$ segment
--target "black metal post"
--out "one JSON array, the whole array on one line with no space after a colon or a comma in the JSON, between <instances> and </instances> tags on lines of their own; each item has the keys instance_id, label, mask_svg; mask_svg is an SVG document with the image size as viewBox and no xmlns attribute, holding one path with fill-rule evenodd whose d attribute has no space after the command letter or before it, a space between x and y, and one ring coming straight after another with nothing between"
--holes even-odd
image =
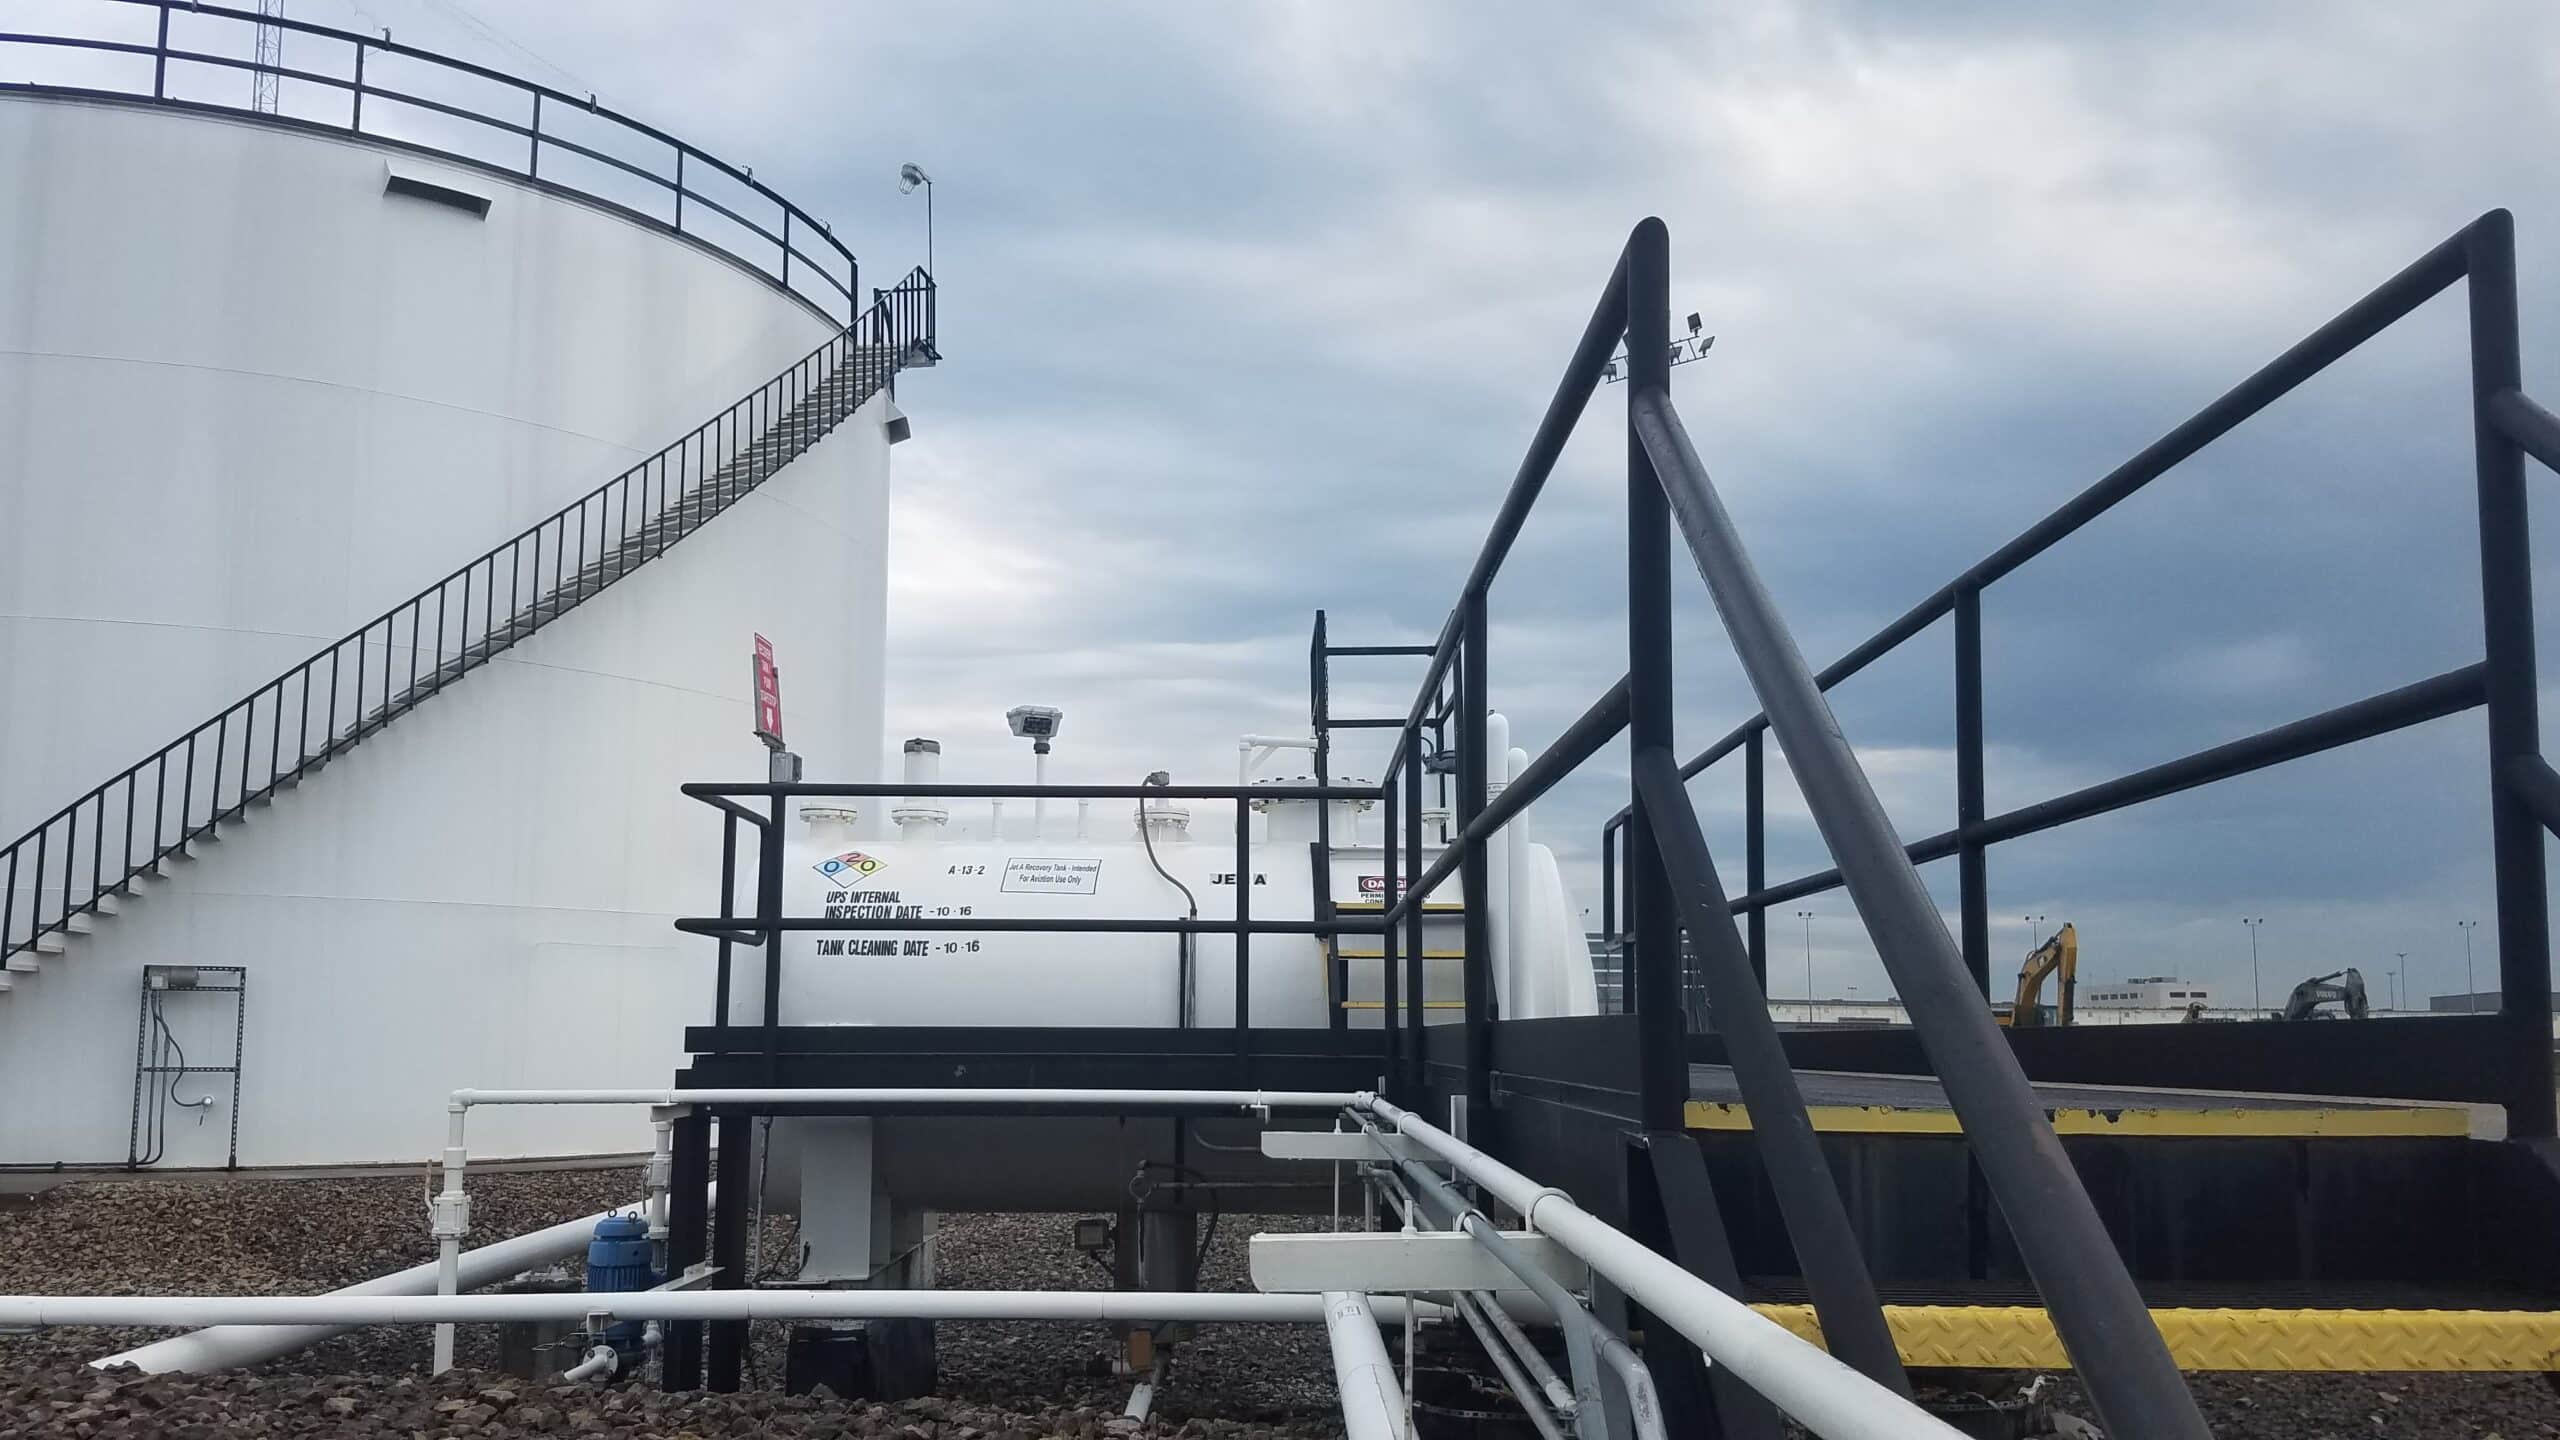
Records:
<instances>
[{"instance_id":1,"label":"black metal post","mask_svg":"<svg viewBox=\"0 0 2560 1440\"><path fill-rule=\"evenodd\" d=\"M538 167L542 102L542 92L534 91L528 138L529 147L528 164L528 178L538 178Z\"/></svg>"},{"instance_id":2,"label":"black metal post","mask_svg":"<svg viewBox=\"0 0 2560 1440\"><path fill-rule=\"evenodd\" d=\"M711 1126L707 1116L690 1111L675 1120L672 1138L667 1255L670 1277L705 1259L709 1204ZM672 1323L668 1330L662 1357L665 1389L681 1391L700 1388L702 1381L704 1327L700 1321Z\"/></svg>"},{"instance_id":3,"label":"black metal post","mask_svg":"<svg viewBox=\"0 0 2560 1440\"><path fill-rule=\"evenodd\" d=\"M1403 771L1406 874L1390 881L1391 893L1385 898L1390 910L1401 901L1413 897L1405 918L1405 1043L1411 1072L1408 1087L1418 1104L1424 1099L1427 1074L1425 1026L1427 1022L1424 908L1413 887L1423 871L1423 733L1419 723L1409 723L1404 733L1406 761Z\"/></svg>"},{"instance_id":4,"label":"black metal post","mask_svg":"<svg viewBox=\"0 0 2560 1440\"><path fill-rule=\"evenodd\" d=\"M736 870L739 820L734 813L724 812L719 915L725 920L734 918ZM729 1024L732 977L732 941L725 933L718 941L715 989L715 1026L724 1028Z\"/></svg>"},{"instance_id":5,"label":"black metal post","mask_svg":"<svg viewBox=\"0 0 2560 1440\"><path fill-rule=\"evenodd\" d=\"M1484 838L1465 834L1485 806L1489 771L1486 738L1488 707L1487 623L1485 591L1475 587L1461 599L1460 701L1455 719L1459 760L1455 816L1463 852L1459 867L1464 898L1463 931L1464 1054L1467 1082L1468 1120L1473 1136L1481 1142L1492 1119L1490 1031L1494 998L1490 954L1490 868Z\"/></svg>"},{"instance_id":6,"label":"black metal post","mask_svg":"<svg viewBox=\"0 0 2560 1440\"><path fill-rule=\"evenodd\" d=\"M1745 782L1746 884L1754 894L1766 886L1765 763L1765 730L1753 729L1745 742ZM1755 987L1765 998L1768 988L1767 907L1755 907L1747 912L1746 947Z\"/></svg>"},{"instance_id":7,"label":"black metal post","mask_svg":"<svg viewBox=\"0 0 2560 1440\"><path fill-rule=\"evenodd\" d=\"M1638 1021L1639 1125L1645 1131L1681 1130L1688 1096L1680 936L1672 899L1661 864L1656 820L1641 789L1631 785L1632 814L1624 832L1631 987L1625 993ZM1632 754L1671 747L1673 670L1668 506L1655 468L1631 422L1627 438L1627 531L1629 743ZM1649 218L1637 226L1626 247L1625 273L1629 399L1668 385L1668 231L1659 219Z\"/></svg>"},{"instance_id":8,"label":"black metal post","mask_svg":"<svg viewBox=\"0 0 2560 1440\"><path fill-rule=\"evenodd\" d=\"M1625 823L1622 817L1614 817L1603 825L1600 849L1601 933L1605 948L1616 945L1618 938L1618 855L1619 833Z\"/></svg>"},{"instance_id":9,"label":"black metal post","mask_svg":"<svg viewBox=\"0 0 2560 1440\"><path fill-rule=\"evenodd\" d=\"M2556 1133L2552 1074L2549 936L2543 829L2517 794L2496 780L2513 759L2540 754L2531 557L2523 452L2489 413L2494 398L2521 385L2512 216L2502 209L2486 215L2465 232L2481 553L2493 846L2503 1017L2513 1055L2513 1077L2506 1102L2508 1135L2515 1138L2550 1138Z\"/></svg>"},{"instance_id":10,"label":"black metal post","mask_svg":"<svg viewBox=\"0 0 2560 1440\"><path fill-rule=\"evenodd\" d=\"M1381 982L1380 1021L1383 1038L1384 1084L1402 1098L1412 1098L1400 1089L1403 1079L1400 1034L1402 1019L1398 998L1397 971L1402 952L1396 925L1381 925ZM1383 827L1380 903L1383 911L1393 905L1400 890L1402 856L1399 802L1402 776L1390 775L1379 788ZM1409 768L1419 765L1419 757L1408 751L1401 762ZM0 927L0 939L5 939L5 929Z\"/></svg>"},{"instance_id":11,"label":"black metal post","mask_svg":"<svg viewBox=\"0 0 2560 1440\"><path fill-rule=\"evenodd\" d=\"M751 1289L748 1267L748 1219L753 1200L752 1117L726 1112L717 1117L718 1184L712 1215L712 1260L719 1270L712 1283L715 1290ZM750 1322L740 1320L709 1321L707 1389L732 1394L741 1388Z\"/></svg>"},{"instance_id":12,"label":"black metal post","mask_svg":"<svg viewBox=\"0 0 2560 1440\"><path fill-rule=\"evenodd\" d=\"M362 101L365 91L364 75L366 44L359 39L355 45L349 128L351 132L361 132Z\"/></svg>"},{"instance_id":13,"label":"black metal post","mask_svg":"<svg viewBox=\"0 0 2560 1440\"><path fill-rule=\"evenodd\" d=\"M1326 611L1316 610L1310 642L1310 713L1314 778L1318 786L1329 784L1329 674ZM1346 1028L1349 1012L1341 1002L1348 998L1349 964L1342 958L1338 938L1326 937L1322 942L1323 959L1328 968L1329 1028ZM1330 802L1317 804L1316 882L1320 899L1330 900L1332 839L1330 827L1332 808Z\"/></svg>"},{"instance_id":14,"label":"black metal post","mask_svg":"<svg viewBox=\"0 0 2560 1440\"><path fill-rule=\"evenodd\" d=\"M169 10L167 3L159 7L154 59L154 88L153 93L155 100L165 98L165 78L168 54Z\"/></svg>"},{"instance_id":15,"label":"black metal post","mask_svg":"<svg viewBox=\"0 0 2560 1440\"><path fill-rule=\"evenodd\" d=\"M1956 726L1958 823L1959 831L1978 825L1986 816L1981 636L1981 592L1978 586L1963 583L1955 593ZM1978 839L1965 839L1959 845L1960 926L1962 956L1987 1000L1991 992L1986 846ZM1763 887L1764 880L1755 878L1750 886L1755 893Z\"/></svg>"},{"instance_id":16,"label":"black metal post","mask_svg":"<svg viewBox=\"0 0 2560 1440\"><path fill-rule=\"evenodd\" d=\"M782 877L785 801L780 794L771 797L767 822L759 837L759 877L757 915L764 935L765 962L761 1016L765 1079L768 1085L779 1083L779 994L781 986L783 932L769 924L782 915Z\"/></svg>"},{"instance_id":17,"label":"black metal post","mask_svg":"<svg viewBox=\"0 0 2560 1440\"><path fill-rule=\"evenodd\" d=\"M1252 873L1250 843L1251 808L1240 793L1234 802L1235 958L1234 1048L1239 1058L1249 1054L1251 962L1250 954Z\"/></svg>"}]
</instances>

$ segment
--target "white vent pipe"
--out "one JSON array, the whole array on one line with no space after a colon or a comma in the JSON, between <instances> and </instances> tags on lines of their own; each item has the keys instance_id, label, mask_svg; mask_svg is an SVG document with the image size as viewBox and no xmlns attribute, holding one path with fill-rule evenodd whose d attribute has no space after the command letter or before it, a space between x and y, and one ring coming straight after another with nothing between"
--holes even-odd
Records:
<instances>
[{"instance_id":1,"label":"white vent pipe","mask_svg":"<svg viewBox=\"0 0 2560 1440\"><path fill-rule=\"evenodd\" d=\"M890 814L899 827L901 839L912 842L929 842L938 837L949 819L949 809L941 798L909 794ZM909 786L929 787L939 783L941 748L937 740L919 737L905 741L902 781Z\"/></svg>"},{"instance_id":2,"label":"white vent pipe","mask_svg":"<svg viewBox=\"0 0 2560 1440\"><path fill-rule=\"evenodd\" d=\"M152 1322L166 1325L211 1324L214 1328L157 1341L91 1362L96 1369L129 1364L150 1373L177 1372L202 1373L255 1364L299 1351L365 1323L334 1312L285 1322L230 1323L218 1318L196 1319L182 1317ZM603 1218L642 1212L644 1205L637 1203L583 1217L460 1253L458 1271L461 1284L475 1289L562 1260L585 1249ZM313 1302L353 1303L388 1297L427 1297L436 1290L438 1263L433 1260L320 1296L299 1298Z\"/></svg>"}]
</instances>

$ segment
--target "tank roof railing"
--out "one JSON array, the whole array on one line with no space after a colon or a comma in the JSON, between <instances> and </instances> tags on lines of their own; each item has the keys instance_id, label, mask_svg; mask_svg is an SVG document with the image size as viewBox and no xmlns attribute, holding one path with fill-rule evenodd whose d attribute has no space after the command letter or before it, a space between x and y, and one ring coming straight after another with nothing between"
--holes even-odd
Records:
<instances>
[{"instance_id":1,"label":"tank roof railing","mask_svg":"<svg viewBox=\"0 0 2560 1440\"><path fill-rule=\"evenodd\" d=\"M9 82L0 91L130 101L233 116L324 134L361 136L367 141L487 170L693 242L743 267L838 324L850 327L861 315L858 260L830 227L740 167L598 102L482 66L370 34L192 0L96 0L99 6L123 6L157 13L148 42L105 35L0 31L0 46L52 48L150 61L149 75L129 86ZM347 94L344 121L261 110L246 96L237 104L173 95L171 64L250 72ZM350 73L339 74L172 44L172 17L189 26L201 20L313 37L349 47ZM367 78L367 58L414 63L443 81L461 77L507 88L526 108L516 117ZM433 140L386 133L385 118L403 115L464 121L476 137L524 142L519 161L499 161ZM604 167L594 180L631 177L641 195L665 202L661 208L616 197L601 186L543 174L543 163L572 157ZM650 159L610 153L607 137L641 141ZM705 192L701 181L721 176L733 187L726 200ZM563 132L562 107L579 118L583 142ZM738 232L722 236L719 220Z\"/></svg>"}]
</instances>

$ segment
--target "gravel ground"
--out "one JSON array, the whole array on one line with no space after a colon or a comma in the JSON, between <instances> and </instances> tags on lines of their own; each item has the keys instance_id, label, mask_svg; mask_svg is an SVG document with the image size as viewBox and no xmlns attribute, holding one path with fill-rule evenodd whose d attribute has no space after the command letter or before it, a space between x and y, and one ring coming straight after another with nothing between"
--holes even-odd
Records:
<instances>
[{"instance_id":1,"label":"gravel ground","mask_svg":"<svg viewBox=\"0 0 2560 1440\"><path fill-rule=\"evenodd\" d=\"M942 1397L913 1406L874 1407L855 1420L812 1418L780 1397L656 1397L630 1391L618 1408L559 1404L540 1387L479 1371L496 1361L491 1327L463 1326L457 1356L470 1375L429 1382L427 1330L392 1326L357 1331L235 1377L129 1377L107 1390L84 1362L173 1331L69 1329L0 1337L0 1435L180 1434L205 1416L273 1408L277 1433L473 1433L433 1407L488 1389L515 1390L507 1434L570 1428L576 1410L593 1410L606 1433L783 1433L888 1433L919 1425L950 1437L1090 1434L1118 1416L1131 1382L1108 1374L1118 1345L1106 1327L1031 1323L942 1324L937 1337ZM0 1293L318 1293L433 1258L425 1226L424 1176L318 1180L106 1181L61 1187L0 1208ZM1159 1429L1208 1434L1338 1435L1328 1350L1316 1327L1213 1327L1180 1349L1174 1379L1158 1400ZM1106 1288L1106 1276L1068 1244L1070 1217L1041 1215L945 1215L937 1241L938 1283L951 1288ZM500 1237L627 1202L642 1193L637 1169L478 1174L472 1184L475 1235ZM1204 1287L1246 1290L1244 1238L1255 1231L1317 1225L1306 1218L1227 1216L1204 1262ZM759 1323L753 1336L749 1383L760 1391L780 1388L787 1326ZM787 1275L798 1247L792 1221L775 1216L764 1227L764 1274Z\"/></svg>"},{"instance_id":2,"label":"gravel ground","mask_svg":"<svg viewBox=\"0 0 2560 1440\"><path fill-rule=\"evenodd\" d=\"M463 1328L460 1371L436 1380L424 1375L428 1333L399 1327L360 1331L247 1373L208 1377L103 1375L84 1361L165 1332L72 1330L0 1336L0 1436L225 1439L245 1435L370 1435L885 1436L898 1440L1097 1440L1135 1429L1117 1418L1130 1382L1107 1373L1116 1344L1104 1326L946 1322L938 1333L942 1396L883 1407L779 1396L785 1327L758 1326L748 1394L716 1396L538 1385L486 1372L495 1352L487 1327ZM317 1292L427 1260L422 1176L359 1179L92 1182L0 1207L0 1293ZM2224 1440L2411 1440L2560 1437L2560 1393L2536 1376L2198 1376L2193 1388ZM1176 1371L1157 1404L1155 1434L1324 1440L1340 1434L1326 1347L1316 1327L1212 1327L1179 1350ZM1103 1288L1107 1278L1067 1243L1069 1216L961 1215L944 1217L937 1245L939 1283L952 1288ZM641 1188L636 1170L491 1173L474 1180L475 1231L506 1235L633 1200ZM1281 1216L1227 1216L1203 1264L1206 1289L1245 1289L1244 1238L1257 1230L1316 1227L1320 1220ZM766 1273L786 1273L797 1245L788 1220L773 1219L765 1230ZM2063 1412L2093 1413L2066 1376L2051 1393Z\"/></svg>"}]
</instances>

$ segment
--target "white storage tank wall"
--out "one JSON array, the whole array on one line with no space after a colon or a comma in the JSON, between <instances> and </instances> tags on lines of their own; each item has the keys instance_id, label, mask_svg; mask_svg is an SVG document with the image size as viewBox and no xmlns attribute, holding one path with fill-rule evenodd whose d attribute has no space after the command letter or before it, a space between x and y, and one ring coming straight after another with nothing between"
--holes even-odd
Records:
<instances>
[{"instance_id":1,"label":"white storage tank wall","mask_svg":"<svg viewBox=\"0 0 2560 1440\"><path fill-rule=\"evenodd\" d=\"M0 559L0 825L10 836L331 640L689 429L821 342L830 322L716 254L629 220L485 174L259 124L125 106L0 97L0 187L18 201L0 221ZM0 1091L45 1102L0 1107L0 1163L122 1159L129 1125L138 980L145 962L248 965L242 1163L419 1159L441 1142L441 1094L458 1084L665 1084L680 1061L683 1024L707 1022L713 951L667 921L716 904L717 817L675 793L684 780L762 775L744 694L750 634L777 642L791 739L818 774L868 779L879 755L887 460L878 401L727 514L286 794L0 998ZM547 1154L645 1147L646 1125L615 1111L496 1112L474 1125L475 1150ZM176 1111L167 1164L220 1164L230 1121L220 1078L185 1091L222 1096L202 1127ZM486 220L382 193L387 164L493 198ZM195 1064L229 1050L227 1010L192 995L167 1004Z\"/></svg>"},{"instance_id":2,"label":"white storage tank wall","mask_svg":"<svg viewBox=\"0 0 2560 1440\"><path fill-rule=\"evenodd\" d=\"M0 97L0 427L0 744L0 829L11 835L316 649L659 448L820 344L829 321L710 250L474 169L411 158L353 140L132 104ZM492 199L487 217L383 191L393 168Z\"/></svg>"}]
</instances>

